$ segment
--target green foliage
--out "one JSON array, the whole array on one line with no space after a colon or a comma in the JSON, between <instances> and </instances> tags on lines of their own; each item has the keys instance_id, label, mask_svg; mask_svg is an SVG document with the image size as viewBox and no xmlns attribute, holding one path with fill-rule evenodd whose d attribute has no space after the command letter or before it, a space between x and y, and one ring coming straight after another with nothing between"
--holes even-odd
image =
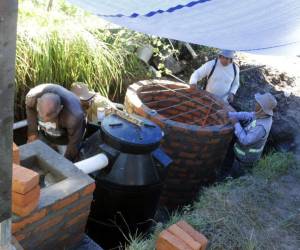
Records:
<instances>
[{"instance_id":1,"label":"green foliage","mask_svg":"<svg viewBox=\"0 0 300 250\"><path fill-rule=\"evenodd\" d=\"M20 2L17 39L15 105L15 119L24 119L24 102L25 96L29 89L41 83L50 82L60 84L68 88L75 81L81 81L87 83L90 89L121 102L128 84L137 80L150 78L152 76L146 65L137 58L135 52L138 47L148 44L154 46L155 56L160 58L165 51L170 52L169 43L164 40L114 26L65 2L64 0L54 1L52 6L48 11L48 1L34 1L24 0Z\"/></svg>"},{"instance_id":2,"label":"green foliage","mask_svg":"<svg viewBox=\"0 0 300 250\"><path fill-rule=\"evenodd\" d=\"M173 56L177 57L179 53L179 50L175 49L171 42L167 39L163 40L159 38L155 37L153 37L152 41L151 39L151 44L154 48L153 53L154 60L155 60L159 61L158 66L159 74L162 75L168 75L173 73L168 69L166 68L164 63L165 59L169 56Z\"/></svg>"},{"instance_id":3,"label":"green foliage","mask_svg":"<svg viewBox=\"0 0 300 250\"><path fill-rule=\"evenodd\" d=\"M67 4L63 1L59 1L50 11L47 11L47 6L42 2L22 1L20 5L19 22L17 38L16 73L16 99L15 112L21 119L24 112L24 98L29 89L41 83L47 82L58 83L68 88L75 81L82 81L87 83L89 87L105 96L109 95L112 99L122 97L127 84L137 79L141 79L149 77L146 66L137 58L134 52L140 41L148 39L146 36L122 29L107 30L101 20L94 17Z\"/></svg>"},{"instance_id":4,"label":"green foliage","mask_svg":"<svg viewBox=\"0 0 300 250\"><path fill-rule=\"evenodd\" d=\"M280 176L281 176L287 172L290 167L295 165L295 163L296 163L294 154L290 153L276 152L272 152L262 158L253 169L253 173L254 175L262 177L266 179L271 180Z\"/></svg>"}]
</instances>

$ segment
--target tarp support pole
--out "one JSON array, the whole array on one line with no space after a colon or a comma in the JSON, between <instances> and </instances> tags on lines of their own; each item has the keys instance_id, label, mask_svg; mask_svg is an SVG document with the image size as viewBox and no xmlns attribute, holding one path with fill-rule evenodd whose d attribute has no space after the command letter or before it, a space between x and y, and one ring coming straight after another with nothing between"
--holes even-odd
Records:
<instances>
[{"instance_id":1,"label":"tarp support pole","mask_svg":"<svg viewBox=\"0 0 300 250\"><path fill-rule=\"evenodd\" d=\"M18 4L17 0L0 0L0 108L0 186L0 249L10 250L14 249L11 244L11 196L12 162L13 120L14 114L13 110L14 94L15 65L16 47L16 30L17 22Z\"/></svg>"}]
</instances>

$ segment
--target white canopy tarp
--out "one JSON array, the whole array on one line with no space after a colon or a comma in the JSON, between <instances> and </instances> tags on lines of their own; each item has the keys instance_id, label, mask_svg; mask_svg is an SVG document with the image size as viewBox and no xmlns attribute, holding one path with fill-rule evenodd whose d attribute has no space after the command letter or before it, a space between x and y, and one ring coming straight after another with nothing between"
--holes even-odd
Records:
<instances>
[{"instance_id":1,"label":"white canopy tarp","mask_svg":"<svg viewBox=\"0 0 300 250\"><path fill-rule=\"evenodd\" d=\"M68 0L86 10L91 12L108 21L130 29L152 35L203 45L219 48L263 54L300 55L300 0L196 0L194 1L186 0L83 0Z\"/></svg>"}]
</instances>

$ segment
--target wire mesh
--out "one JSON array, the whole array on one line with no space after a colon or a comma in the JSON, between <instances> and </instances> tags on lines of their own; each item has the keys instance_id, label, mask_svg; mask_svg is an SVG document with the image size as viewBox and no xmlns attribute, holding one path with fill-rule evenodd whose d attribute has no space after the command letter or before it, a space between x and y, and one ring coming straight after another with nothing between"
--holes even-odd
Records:
<instances>
[{"instance_id":1,"label":"wire mesh","mask_svg":"<svg viewBox=\"0 0 300 250\"><path fill-rule=\"evenodd\" d=\"M173 120L177 121L179 119L184 120L185 123L193 125L203 126L207 126L219 124L225 120L217 117L223 111L221 105L209 95L202 91L194 90L193 93L184 93L181 91L190 91L190 88L170 88L162 84L155 83L147 86L148 87L161 88L159 89L153 89L149 91L145 90L140 92L140 94L154 94L153 98L157 97L156 94L167 92L174 94L175 95L168 98L162 98L161 100L157 100L149 101L144 103L149 107L156 110L156 112L166 117L164 120ZM159 103L176 102L175 104L172 104L165 107L159 107ZM179 112L172 115L168 114L169 109L170 110ZM192 113L194 115L191 117L187 116Z\"/></svg>"}]
</instances>

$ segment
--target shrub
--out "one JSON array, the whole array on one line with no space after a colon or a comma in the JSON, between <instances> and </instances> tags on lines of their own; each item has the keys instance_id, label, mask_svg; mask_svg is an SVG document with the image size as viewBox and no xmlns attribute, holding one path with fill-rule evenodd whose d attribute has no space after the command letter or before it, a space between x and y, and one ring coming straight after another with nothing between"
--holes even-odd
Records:
<instances>
[{"instance_id":1,"label":"shrub","mask_svg":"<svg viewBox=\"0 0 300 250\"><path fill-rule=\"evenodd\" d=\"M133 52L138 44L128 43L129 39L125 36L126 32L121 29L111 32L98 25L97 19L85 13L73 8L67 8L63 1L49 12L44 4L38 2L22 1L20 7L17 40L16 71L16 85L15 92L16 100L15 111L18 120L24 117L24 98L29 89L41 83L50 82L60 84L68 88L73 81L82 81L87 83L89 87L105 96L109 95L112 99L120 97L124 90L124 83L134 79L147 78L147 71L145 65L142 64ZM132 35L131 39L137 38ZM93 20L94 25L91 24Z\"/></svg>"},{"instance_id":2,"label":"shrub","mask_svg":"<svg viewBox=\"0 0 300 250\"><path fill-rule=\"evenodd\" d=\"M294 154L290 153L276 152L271 152L262 158L256 165L253 169L253 173L254 175L262 177L269 180L276 178L286 173L291 166L295 165L295 158Z\"/></svg>"}]
</instances>

